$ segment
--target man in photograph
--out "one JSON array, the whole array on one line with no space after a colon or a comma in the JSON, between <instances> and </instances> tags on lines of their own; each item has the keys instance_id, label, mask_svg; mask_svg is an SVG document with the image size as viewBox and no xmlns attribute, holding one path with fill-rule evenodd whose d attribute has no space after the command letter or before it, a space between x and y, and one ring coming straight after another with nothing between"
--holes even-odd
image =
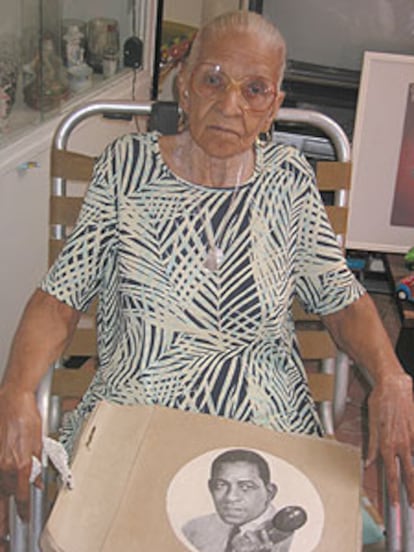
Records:
<instances>
[{"instance_id":1,"label":"man in photograph","mask_svg":"<svg viewBox=\"0 0 414 552\"><path fill-rule=\"evenodd\" d=\"M301 507L287 507L277 512L272 502L277 492L277 486L271 481L269 465L263 457L252 450L242 449L230 449L216 457L212 463L208 485L214 504L216 512L190 520L183 526L183 533L190 543L200 552L289 552L294 530L306 522L306 514Z\"/></svg>"}]
</instances>

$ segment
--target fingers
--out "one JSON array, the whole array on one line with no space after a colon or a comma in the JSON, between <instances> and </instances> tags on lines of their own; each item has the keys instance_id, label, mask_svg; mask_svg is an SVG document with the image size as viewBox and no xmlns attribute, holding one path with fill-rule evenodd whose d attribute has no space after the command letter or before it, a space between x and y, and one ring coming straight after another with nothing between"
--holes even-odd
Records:
<instances>
[{"instance_id":1,"label":"fingers","mask_svg":"<svg viewBox=\"0 0 414 552\"><path fill-rule=\"evenodd\" d=\"M2 473L0 470L0 495L3 495L8 497L12 495L14 491L16 484L16 476L14 473L8 474L10 473Z\"/></svg>"},{"instance_id":2,"label":"fingers","mask_svg":"<svg viewBox=\"0 0 414 552\"><path fill-rule=\"evenodd\" d=\"M404 376L390 378L383 384L375 386L369 398L369 442L365 467L370 466L375 460L379 452L383 459L388 493L391 504L395 505L399 503L401 483L401 477L407 489L408 501L414 506L414 470L412 464L412 454L414 442L414 407L412 397L412 381Z\"/></svg>"},{"instance_id":3,"label":"fingers","mask_svg":"<svg viewBox=\"0 0 414 552\"><path fill-rule=\"evenodd\" d=\"M17 478L16 483L14 494L16 503L17 510L19 515L23 521L28 521L30 516L30 498L31 490L29 481L31 469L31 464L29 465L26 464L24 467L20 468L17 474Z\"/></svg>"},{"instance_id":4,"label":"fingers","mask_svg":"<svg viewBox=\"0 0 414 552\"><path fill-rule=\"evenodd\" d=\"M14 495L18 513L21 519L26 522L29 520L30 514L30 508L31 488L30 484L31 464L27 464L16 472L0 474L0 482L1 496L9 497ZM38 489L43 489L43 483L41 473L35 480L34 484Z\"/></svg>"},{"instance_id":5,"label":"fingers","mask_svg":"<svg viewBox=\"0 0 414 552\"><path fill-rule=\"evenodd\" d=\"M33 484L34 484L34 486L40 490L44 490L44 485L41 473L35 480Z\"/></svg>"},{"instance_id":6,"label":"fingers","mask_svg":"<svg viewBox=\"0 0 414 552\"><path fill-rule=\"evenodd\" d=\"M369 431L369 437L367 455L365 462L365 466L366 468L373 464L377 457L378 453L379 445L378 432L377 428L374 423L373 426Z\"/></svg>"},{"instance_id":7,"label":"fingers","mask_svg":"<svg viewBox=\"0 0 414 552\"><path fill-rule=\"evenodd\" d=\"M379 430L379 421L378 400L377 395L374 390L371 394L369 400L369 439L368 444L367 457L365 463L365 467L369 466L374 462L377 457L379 450L379 441L380 437Z\"/></svg>"},{"instance_id":8,"label":"fingers","mask_svg":"<svg viewBox=\"0 0 414 552\"><path fill-rule=\"evenodd\" d=\"M402 472L402 476L405 487L406 488L408 501L412 508L414 505L414 471L412 455L409 453L400 456L400 463Z\"/></svg>"},{"instance_id":9,"label":"fingers","mask_svg":"<svg viewBox=\"0 0 414 552\"><path fill-rule=\"evenodd\" d=\"M387 485L387 489L389 500L392 505L397 505L400 501L401 484L403 483L407 492L407 497L410 505L414 506L414 472L411 442L409 437L398 439L392 434L387 441L383 436L379 445L383 461ZM400 436L404 433L401 428L395 429L396 434Z\"/></svg>"},{"instance_id":10,"label":"fingers","mask_svg":"<svg viewBox=\"0 0 414 552\"><path fill-rule=\"evenodd\" d=\"M400 477L399 464L398 459L392 455L387 457L383 456L385 473L386 483L387 481L387 489L388 499L391 505L395 506L399 503L400 485Z\"/></svg>"},{"instance_id":11,"label":"fingers","mask_svg":"<svg viewBox=\"0 0 414 552\"><path fill-rule=\"evenodd\" d=\"M27 501L30 497L30 483L29 478L30 480L31 465L26 465L18 471L17 478L17 482L16 486L15 493L16 500L21 501Z\"/></svg>"},{"instance_id":12,"label":"fingers","mask_svg":"<svg viewBox=\"0 0 414 552\"><path fill-rule=\"evenodd\" d=\"M9 459L0 466L0 492L8 496L16 495L16 498L28 496L29 494L31 463L31 458L25 461L20 459L20 456L14 451L12 451Z\"/></svg>"},{"instance_id":13,"label":"fingers","mask_svg":"<svg viewBox=\"0 0 414 552\"><path fill-rule=\"evenodd\" d=\"M407 499L410 506L414 508L414 469L412 464L411 453L404 456L392 456L394 457L384 458L384 463L385 475L387 483L387 488L388 500L392 506L397 506L400 502L402 484L405 488L407 493Z\"/></svg>"},{"instance_id":14,"label":"fingers","mask_svg":"<svg viewBox=\"0 0 414 552\"><path fill-rule=\"evenodd\" d=\"M15 500L17 512L22 521L26 523L29 522L30 518L30 500L25 501L21 501L16 499Z\"/></svg>"},{"instance_id":15,"label":"fingers","mask_svg":"<svg viewBox=\"0 0 414 552\"><path fill-rule=\"evenodd\" d=\"M28 480L25 484L24 477L19 485L19 477L17 473L8 473L6 476L4 473L0 475L0 484L1 494L0 496L9 497L14 495L15 497L16 504L19 515L23 521L28 521L30 508L29 506L30 502L30 490Z\"/></svg>"},{"instance_id":16,"label":"fingers","mask_svg":"<svg viewBox=\"0 0 414 552\"><path fill-rule=\"evenodd\" d=\"M30 392L22 392L9 388L3 388L0 392L0 492L8 496L15 495L19 513L23 519L27 519L29 509L30 485L29 481L33 454L41 458L42 439L41 434L41 421L34 394ZM41 485L39 480L36 485Z\"/></svg>"}]
</instances>

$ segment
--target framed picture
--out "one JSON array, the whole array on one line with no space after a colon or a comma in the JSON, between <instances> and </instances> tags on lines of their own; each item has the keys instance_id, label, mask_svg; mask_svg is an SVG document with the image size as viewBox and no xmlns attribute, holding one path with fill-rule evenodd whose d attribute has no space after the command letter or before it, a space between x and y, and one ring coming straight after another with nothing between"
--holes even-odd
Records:
<instances>
[{"instance_id":1,"label":"framed picture","mask_svg":"<svg viewBox=\"0 0 414 552\"><path fill-rule=\"evenodd\" d=\"M414 243L414 56L372 52L367 51L364 55L356 116L353 144L353 170L347 238L346 248L373 251L405 253Z\"/></svg>"}]
</instances>

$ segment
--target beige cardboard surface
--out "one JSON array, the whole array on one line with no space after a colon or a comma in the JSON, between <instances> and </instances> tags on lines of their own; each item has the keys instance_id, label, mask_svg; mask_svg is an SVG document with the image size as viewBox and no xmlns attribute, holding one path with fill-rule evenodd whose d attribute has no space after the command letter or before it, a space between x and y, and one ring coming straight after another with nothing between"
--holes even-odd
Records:
<instances>
[{"instance_id":1,"label":"beige cardboard surface","mask_svg":"<svg viewBox=\"0 0 414 552\"><path fill-rule=\"evenodd\" d=\"M86 425L73 464L75 490L61 490L43 536L42 549L46 552L99 552L128 551L174 552L197 551L180 531L185 521L215 511L206 485L212 460L224 450L235 448L252 449L264 457L270 466L272 478L279 488L273 503L277 510L287 505L300 505L307 513L307 523L294 534L290 551L350 552L360 550L360 458L358 449L334 441L274 432L253 425L200 414L186 413L161 407L123 406L101 403Z\"/></svg>"}]
</instances>

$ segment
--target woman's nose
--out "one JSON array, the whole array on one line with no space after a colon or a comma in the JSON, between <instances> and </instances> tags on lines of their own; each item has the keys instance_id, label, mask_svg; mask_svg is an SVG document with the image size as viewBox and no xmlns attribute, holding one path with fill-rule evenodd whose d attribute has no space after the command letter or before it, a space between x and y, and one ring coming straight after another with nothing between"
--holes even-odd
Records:
<instances>
[{"instance_id":1,"label":"woman's nose","mask_svg":"<svg viewBox=\"0 0 414 552\"><path fill-rule=\"evenodd\" d=\"M222 91L219 99L221 110L226 114L240 113L241 112L248 107L239 87L235 83L230 83L226 89Z\"/></svg>"}]
</instances>

